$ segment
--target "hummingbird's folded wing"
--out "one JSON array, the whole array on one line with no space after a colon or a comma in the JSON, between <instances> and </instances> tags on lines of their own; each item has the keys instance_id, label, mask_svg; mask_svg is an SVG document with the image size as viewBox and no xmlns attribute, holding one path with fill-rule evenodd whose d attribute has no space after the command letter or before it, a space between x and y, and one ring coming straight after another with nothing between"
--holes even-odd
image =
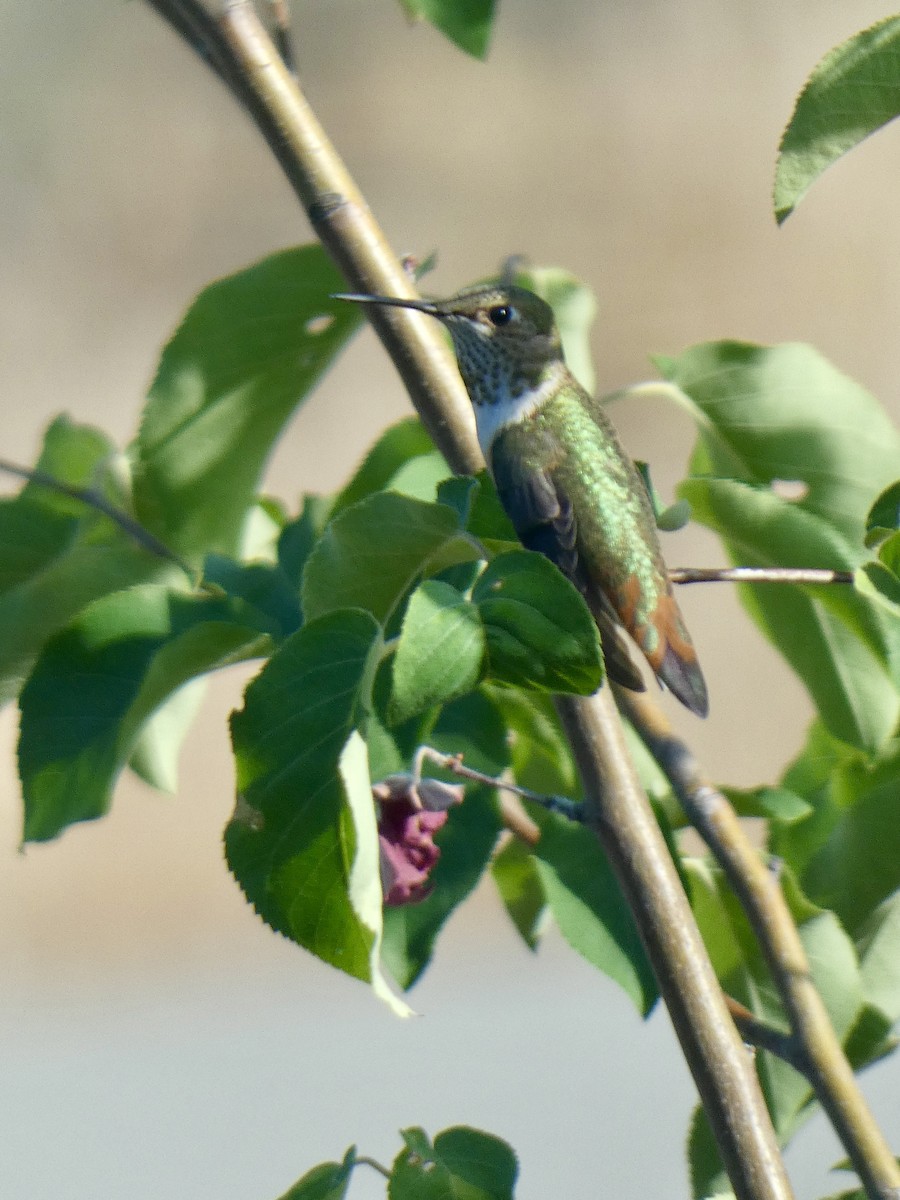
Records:
<instances>
[{"instance_id":1,"label":"hummingbird's folded wing","mask_svg":"<svg viewBox=\"0 0 900 1200\"><path fill-rule=\"evenodd\" d=\"M533 431L523 437L521 426L512 425L501 431L494 444L492 456L492 474L502 504L524 546L548 557L585 597L600 631L607 671L612 679L631 690L645 691L645 685L639 670L633 661L620 621L608 599L591 586L578 553L576 516L571 502L554 481L552 468L560 453L551 434L544 432L536 439ZM528 442L524 446L509 443Z\"/></svg>"}]
</instances>

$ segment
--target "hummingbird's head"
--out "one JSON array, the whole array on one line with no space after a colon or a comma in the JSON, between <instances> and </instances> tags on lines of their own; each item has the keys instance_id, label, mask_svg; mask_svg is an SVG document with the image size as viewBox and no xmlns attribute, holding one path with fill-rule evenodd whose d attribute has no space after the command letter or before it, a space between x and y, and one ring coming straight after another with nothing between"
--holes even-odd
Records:
<instances>
[{"instance_id":1,"label":"hummingbird's head","mask_svg":"<svg viewBox=\"0 0 900 1200\"><path fill-rule=\"evenodd\" d=\"M488 285L469 288L446 300L434 302L430 311L448 327L464 380L475 405L495 403L508 397L514 398L539 385L550 367L562 361L561 342L551 307L535 293L515 286Z\"/></svg>"},{"instance_id":2,"label":"hummingbird's head","mask_svg":"<svg viewBox=\"0 0 900 1200\"><path fill-rule=\"evenodd\" d=\"M563 365L561 341L551 307L540 297L524 288L508 285L475 285L444 300L429 301L365 295L343 295L336 297L366 303L408 308L423 312L440 320L450 332L461 374L476 410L486 405L508 404L536 388Z\"/></svg>"}]
</instances>

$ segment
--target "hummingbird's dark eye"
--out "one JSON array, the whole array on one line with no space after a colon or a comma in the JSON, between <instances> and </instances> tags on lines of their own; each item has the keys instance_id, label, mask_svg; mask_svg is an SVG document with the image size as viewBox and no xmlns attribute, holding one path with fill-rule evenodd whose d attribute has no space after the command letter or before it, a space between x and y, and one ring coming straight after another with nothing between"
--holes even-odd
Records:
<instances>
[{"instance_id":1,"label":"hummingbird's dark eye","mask_svg":"<svg viewBox=\"0 0 900 1200\"><path fill-rule=\"evenodd\" d=\"M513 318L515 311L511 306L505 305L499 305L489 309L488 314L489 319L494 326L499 327L507 325Z\"/></svg>"}]
</instances>

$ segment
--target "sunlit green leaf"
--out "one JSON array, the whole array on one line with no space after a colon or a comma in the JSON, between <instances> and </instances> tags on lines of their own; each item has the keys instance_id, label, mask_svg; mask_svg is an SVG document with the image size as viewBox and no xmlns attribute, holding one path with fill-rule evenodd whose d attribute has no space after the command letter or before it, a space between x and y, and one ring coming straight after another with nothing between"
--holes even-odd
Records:
<instances>
[{"instance_id":1,"label":"sunlit green leaf","mask_svg":"<svg viewBox=\"0 0 900 1200\"><path fill-rule=\"evenodd\" d=\"M399 1012L409 1011L392 997L380 972L381 894L377 832L365 744L356 729L365 721L371 682L381 642L381 629L368 613L344 609L310 622L282 644L246 691L244 708L232 715L232 735L237 767L238 801L224 838L229 866L257 912L270 926L338 968L367 982Z\"/></svg>"},{"instance_id":2,"label":"sunlit green leaf","mask_svg":"<svg viewBox=\"0 0 900 1200\"><path fill-rule=\"evenodd\" d=\"M171 547L194 561L211 551L233 555L239 547L245 518L254 499L265 463L285 424L362 320L357 308L330 299L343 283L341 276L321 246L310 245L281 252L206 288L196 299L162 355L134 451L136 504L139 518Z\"/></svg>"},{"instance_id":3,"label":"sunlit green leaf","mask_svg":"<svg viewBox=\"0 0 900 1200\"><path fill-rule=\"evenodd\" d=\"M385 620L418 579L453 563L478 558L474 543L459 532L457 513L443 504L431 504L392 493L376 493L337 514L307 560L302 587L302 607L307 620L339 608L358 607L370 612L379 620Z\"/></svg>"},{"instance_id":4,"label":"sunlit green leaf","mask_svg":"<svg viewBox=\"0 0 900 1200\"><path fill-rule=\"evenodd\" d=\"M816 178L833 162L862 140L900 113L900 17L891 16L856 34L827 54L816 67L799 97L790 122L782 138L776 175L774 197L775 214L779 224L789 216Z\"/></svg>"},{"instance_id":5,"label":"sunlit green leaf","mask_svg":"<svg viewBox=\"0 0 900 1200\"><path fill-rule=\"evenodd\" d=\"M434 453L434 445L418 419L413 417L402 420L385 431L370 450L348 483L338 495L334 503L334 514L357 503L375 492L392 489L393 480L408 464L420 458L429 457ZM443 472L444 478L451 473L445 463Z\"/></svg>"},{"instance_id":6,"label":"sunlit green leaf","mask_svg":"<svg viewBox=\"0 0 900 1200\"><path fill-rule=\"evenodd\" d=\"M900 435L873 398L807 347L794 345L767 348L738 343L713 343L692 348L678 359L659 359L659 365L697 421L700 437L691 463L692 477L681 487L698 520L719 532L733 562L754 566L826 567L850 572L864 560L863 536L873 494L894 478L900 455ZM895 731L900 710L896 665L900 662L900 624L845 584L804 588L767 584L741 587L742 600L758 624L800 674L832 732L852 744L874 751Z\"/></svg>"},{"instance_id":7,"label":"sunlit green leaf","mask_svg":"<svg viewBox=\"0 0 900 1200\"><path fill-rule=\"evenodd\" d=\"M526 945L531 949L536 949L546 919L549 914L546 895L541 880L539 871L530 848L513 836L492 863L491 873L507 913Z\"/></svg>"},{"instance_id":8,"label":"sunlit green leaf","mask_svg":"<svg viewBox=\"0 0 900 1200\"><path fill-rule=\"evenodd\" d=\"M392 715L398 723L433 705L442 704L473 689L480 680L485 650L485 636L478 609L455 588L435 580L427 580L413 592L405 613L398 646L394 657Z\"/></svg>"}]
</instances>

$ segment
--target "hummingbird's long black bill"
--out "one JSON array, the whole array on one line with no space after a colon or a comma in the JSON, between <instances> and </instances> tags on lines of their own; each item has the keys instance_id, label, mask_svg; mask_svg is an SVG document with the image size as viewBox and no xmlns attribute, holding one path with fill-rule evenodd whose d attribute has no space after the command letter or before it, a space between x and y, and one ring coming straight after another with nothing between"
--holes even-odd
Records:
<instances>
[{"instance_id":1,"label":"hummingbird's long black bill","mask_svg":"<svg viewBox=\"0 0 900 1200\"><path fill-rule=\"evenodd\" d=\"M337 293L331 295L332 299L347 301L358 303L407 308L434 316L440 315L436 306L432 303L422 300L366 294L349 294Z\"/></svg>"}]
</instances>

